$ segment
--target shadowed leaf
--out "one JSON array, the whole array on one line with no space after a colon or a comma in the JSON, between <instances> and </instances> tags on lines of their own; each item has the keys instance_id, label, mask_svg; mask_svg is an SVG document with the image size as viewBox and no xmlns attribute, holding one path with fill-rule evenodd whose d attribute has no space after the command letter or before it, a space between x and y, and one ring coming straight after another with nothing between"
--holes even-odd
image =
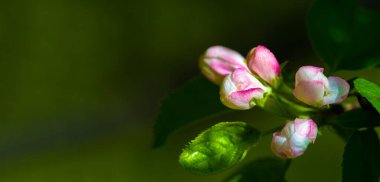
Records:
<instances>
[{"instance_id":1,"label":"shadowed leaf","mask_svg":"<svg viewBox=\"0 0 380 182\"><path fill-rule=\"evenodd\" d=\"M378 46L380 43L380 12L378 11L367 9L359 5L358 0L317 0L310 10L307 19L307 25L309 37L314 48L319 55L323 60L331 69L333 71L341 69L350 70L354 70L372 67L380 64L380 47Z\"/></svg>"},{"instance_id":2,"label":"shadowed leaf","mask_svg":"<svg viewBox=\"0 0 380 182\"><path fill-rule=\"evenodd\" d=\"M155 137L153 146L156 147L162 146L165 142L168 135L177 129L182 127L192 122L196 121L214 114L221 113L230 110L220 103L219 96L219 87L213 84L204 77L199 76L188 82L181 88L166 97L162 102L159 114L154 127Z\"/></svg>"},{"instance_id":3,"label":"shadowed leaf","mask_svg":"<svg viewBox=\"0 0 380 182\"><path fill-rule=\"evenodd\" d=\"M369 129L364 131L356 131L350 138L345 148L342 165L343 167L343 182L378 182L379 178L380 162L380 146L378 137L376 133L373 129Z\"/></svg>"},{"instance_id":4,"label":"shadowed leaf","mask_svg":"<svg viewBox=\"0 0 380 182\"><path fill-rule=\"evenodd\" d=\"M356 128L373 127L380 126L380 115L374 111L367 110L361 109L356 109L344 113L339 116L336 118L336 122L341 125L348 128Z\"/></svg>"},{"instance_id":5,"label":"shadowed leaf","mask_svg":"<svg viewBox=\"0 0 380 182\"><path fill-rule=\"evenodd\" d=\"M283 160L276 158L261 158L263 159L258 159L252 162L245 165L239 170L228 178L227 178L226 182L252 182L250 181L259 182L284 182L283 176L285 169L285 163Z\"/></svg>"}]
</instances>

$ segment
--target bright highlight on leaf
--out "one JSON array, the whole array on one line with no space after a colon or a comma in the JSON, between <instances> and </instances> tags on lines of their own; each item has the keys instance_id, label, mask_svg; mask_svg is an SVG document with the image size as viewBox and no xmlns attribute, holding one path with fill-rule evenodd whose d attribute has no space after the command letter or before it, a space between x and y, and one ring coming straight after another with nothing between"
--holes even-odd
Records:
<instances>
[{"instance_id":1,"label":"bright highlight on leaf","mask_svg":"<svg viewBox=\"0 0 380 182\"><path fill-rule=\"evenodd\" d=\"M248 151L260 138L260 132L256 129L251 127L244 122L223 122L217 124L203 132L192 141L190 143L183 151L179 158L180 164L186 169L196 174L210 174L232 167L243 159Z\"/></svg>"}]
</instances>

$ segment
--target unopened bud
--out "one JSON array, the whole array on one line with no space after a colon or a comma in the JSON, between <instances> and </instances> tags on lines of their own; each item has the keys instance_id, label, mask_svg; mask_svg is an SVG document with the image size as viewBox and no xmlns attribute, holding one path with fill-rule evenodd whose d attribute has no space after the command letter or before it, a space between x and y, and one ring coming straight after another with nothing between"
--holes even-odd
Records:
<instances>
[{"instance_id":1,"label":"unopened bud","mask_svg":"<svg viewBox=\"0 0 380 182\"><path fill-rule=\"evenodd\" d=\"M343 101L347 97L350 87L348 83L344 79L337 77L332 76L327 78L323 73L323 68L316 67L312 66L303 66L297 71L296 76L295 84L294 95L297 99L309 105L320 107L326 105L330 104L339 103Z\"/></svg>"},{"instance_id":2,"label":"unopened bud","mask_svg":"<svg viewBox=\"0 0 380 182\"><path fill-rule=\"evenodd\" d=\"M221 84L225 76L233 72L235 69L240 68L248 69L246 65L245 59L242 55L235 51L231 49L221 46L214 46L209 48L208 48L204 55L201 56L199 64L202 74L206 76L209 80L217 84Z\"/></svg>"},{"instance_id":3,"label":"unopened bud","mask_svg":"<svg viewBox=\"0 0 380 182\"><path fill-rule=\"evenodd\" d=\"M314 143L316 139L318 130L317 126L312 119L298 119L298 118L293 121L287 123L284 127L281 132L275 132L273 135L271 147L272 147L273 152L282 157L287 158L294 158L299 156L303 154L307 148L310 143Z\"/></svg>"},{"instance_id":4,"label":"unopened bud","mask_svg":"<svg viewBox=\"0 0 380 182\"><path fill-rule=\"evenodd\" d=\"M268 89L246 69L239 68L225 78L222 84L220 94L221 99L222 103L228 107L233 109L244 110L252 108L256 105L255 99L262 99L264 96L264 94Z\"/></svg>"}]
</instances>

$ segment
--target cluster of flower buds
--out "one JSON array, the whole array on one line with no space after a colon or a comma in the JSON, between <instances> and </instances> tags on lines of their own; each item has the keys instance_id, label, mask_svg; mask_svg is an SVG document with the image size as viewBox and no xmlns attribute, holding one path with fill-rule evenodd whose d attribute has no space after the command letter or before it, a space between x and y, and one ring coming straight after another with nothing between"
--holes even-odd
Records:
<instances>
[{"instance_id":1,"label":"cluster of flower buds","mask_svg":"<svg viewBox=\"0 0 380 182\"><path fill-rule=\"evenodd\" d=\"M256 105L255 100L263 98L265 93L269 92L272 89L267 85L276 86L280 77L280 66L274 55L265 46L258 46L249 52L246 59L241 55L235 51L221 46L214 46L209 48L200 60L200 67L203 74L214 83L221 84L221 101L228 107L235 109L244 110L252 108ZM261 82L259 79L263 79L266 83Z\"/></svg>"},{"instance_id":2,"label":"cluster of flower buds","mask_svg":"<svg viewBox=\"0 0 380 182\"><path fill-rule=\"evenodd\" d=\"M200 67L203 74L211 81L221 86L220 97L223 104L232 109L243 110L250 109L270 95L274 93L282 83L280 72L280 66L275 56L270 50L260 45L250 50L245 60L242 55L235 51L225 47L217 46L210 47L200 59ZM341 103L347 96L350 88L348 83L344 79L332 76L327 78L323 73L323 68L311 66L303 66L297 71L295 81L295 87L293 91L294 97L311 108L321 108L327 105ZM273 136L272 147L273 151L281 157L292 158L299 156L305 151L310 142L315 142L317 131L317 126L312 119L296 119L287 124L280 133L275 132ZM295 101L294 104L299 104Z\"/></svg>"}]
</instances>

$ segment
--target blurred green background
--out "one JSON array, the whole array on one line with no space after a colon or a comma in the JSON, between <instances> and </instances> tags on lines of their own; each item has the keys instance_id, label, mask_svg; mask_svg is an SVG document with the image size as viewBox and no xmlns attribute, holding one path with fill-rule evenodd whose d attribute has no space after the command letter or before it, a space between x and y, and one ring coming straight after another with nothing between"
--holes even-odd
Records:
<instances>
[{"instance_id":1,"label":"blurred green background","mask_svg":"<svg viewBox=\"0 0 380 182\"><path fill-rule=\"evenodd\" d=\"M239 168L235 167L223 173L209 176L194 176L180 167L177 160L183 146L205 128L223 120L244 120L261 129L271 128L285 121L255 109L250 115L229 115L204 123L183 128L172 135L164 147L152 150L153 132L152 127L162 97L194 76L199 74L197 63L198 57L207 47L218 44L233 48L244 54L259 43L269 47L281 62L289 60L291 69L307 64L322 65L313 52L306 34L305 17L312 1L286 0L243 0L234 2L225 0L195 0L191 1L157 0L124 1L120 0L14 0L0 1L0 181L11 182L52 182L155 181L159 182L176 181L220 181ZM294 160L287 175L288 182L316 181L341 181L341 162L344 143L326 127L321 138L302 156ZM269 146L271 138L267 136L259 146L251 151L243 163L260 156L273 156ZM369 71L339 73L347 78L358 75L374 80L380 71L373 69Z\"/></svg>"}]
</instances>

